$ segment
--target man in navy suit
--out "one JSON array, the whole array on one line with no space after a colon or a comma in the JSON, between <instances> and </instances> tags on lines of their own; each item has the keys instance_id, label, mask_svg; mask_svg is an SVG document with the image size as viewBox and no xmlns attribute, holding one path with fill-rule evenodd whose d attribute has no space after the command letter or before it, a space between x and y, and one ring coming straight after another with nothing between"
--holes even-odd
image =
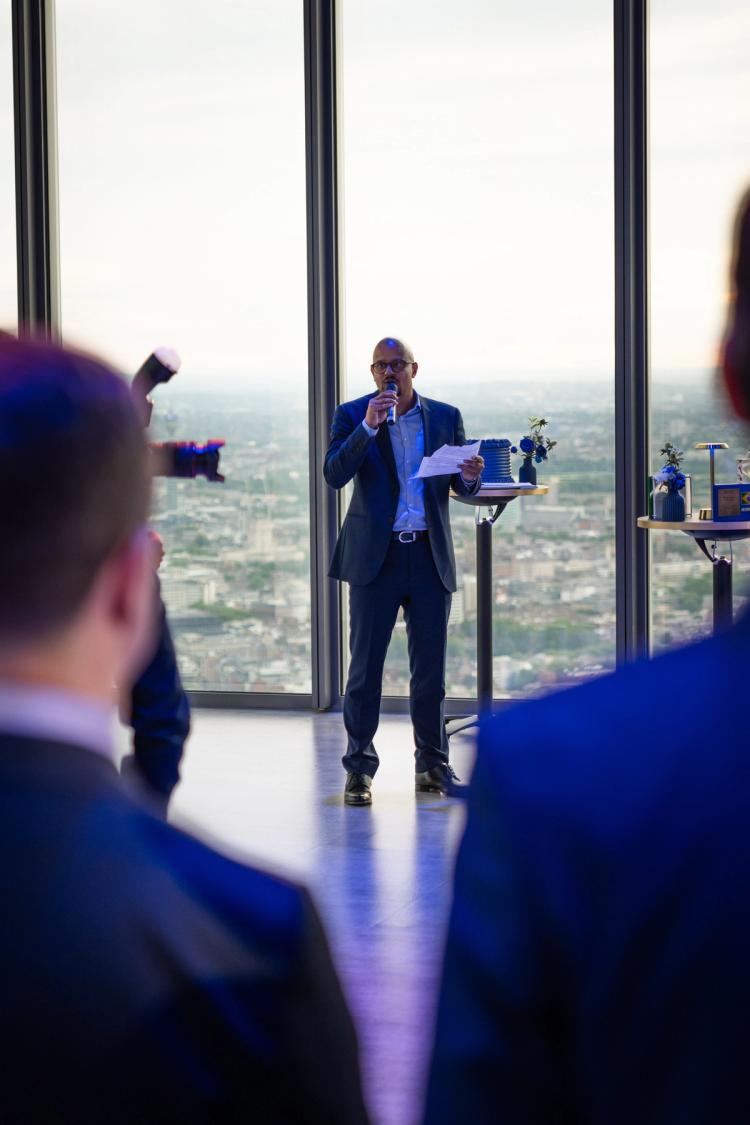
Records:
<instances>
[{"instance_id":1,"label":"man in navy suit","mask_svg":"<svg viewBox=\"0 0 750 1125\"><path fill-rule=\"evenodd\" d=\"M746 613L731 631L700 643L484 722L465 835L459 856L425 1119L429 1124L586 1122L590 1125L745 1125L750 1116L750 1082L747 1063L747 1020L750 1009L750 752L747 735L750 616ZM750 196L741 207L734 270L735 290L724 361L726 383L740 416L750 421Z\"/></svg>"},{"instance_id":2,"label":"man in navy suit","mask_svg":"<svg viewBox=\"0 0 750 1125\"><path fill-rule=\"evenodd\" d=\"M124 1125L163 1122L365 1122L354 1033L314 906L303 889L225 858L139 805L115 770L112 735L114 683L125 683L152 641L153 549L145 526L150 476L142 430L129 390L112 372L90 357L8 339L0 341L0 644L0 952L2 1003L0 1121Z\"/></svg>"},{"instance_id":3,"label":"man in navy suit","mask_svg":"<svg viewBox=\"0 0 750 1125\"><path fill-rule=\"evenodd\" d=\"M384 662L399 607L403 607L407 631L410 666L410 705L415 741L415 790L456 795L461 788L448 762L448 745L443 718L447 624L456 576L448 509L450 488L467 495L479 488L483 458L466 458L455 475L413 479L422 459L446 444L457 446L466 444L461 414L455 407L419 396L412 385L419 369L412 352L404 342L388 336L375 345L371 370L377 391L336 408L324 470L329 486L339 489L354 479L354 491L330 567L330 576L350 583L350 666L343 711L349 745L342 761L346 771L345 802L354 805L370 805L372 780L379 765L373 740L378 724ZM395 408L395 424L386 423L390 408Z\"/></svg>"}]
</instances>

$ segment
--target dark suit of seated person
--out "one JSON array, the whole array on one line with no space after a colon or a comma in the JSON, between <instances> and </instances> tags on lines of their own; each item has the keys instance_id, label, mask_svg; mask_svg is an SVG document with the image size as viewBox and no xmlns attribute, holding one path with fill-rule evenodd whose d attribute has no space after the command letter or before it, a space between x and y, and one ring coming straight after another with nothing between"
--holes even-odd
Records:
<instances>
[{"instance_id":1,"label":"dark suit of seated person","mask_svg":"<svg viewBox=\"0 0 750 1125\"><path fill-rule=\"evenodd\" d=\"M747 1064L747 1017L750 1010L750 752L747 735L748 661L750 654L750 616L746 613L730 632L485 721L457 871L425 1119L426 1123L573 1123L598 1125L739 1125L750 1120L750 1085ZM725 369L732 400L743 418L750 419L750 206L742 207L735 265L735 299L727 342Z\"/></svg>"},{"instance_id":2,"label":"dark suit of seated person","mask_svg":"<svg viewBox=\"0 0 750 1125\"><path fill-rule=\"evenodd\" d=\"M152 549L145 530L149 485L144 438L128 389L114 374L89 357L6 339L0 341L0 523L5 533L0 559L0 872L2 1003L0 1119L3 1123L312 1122L365 1122L354 1032L314 906L303 889L235 862L163 822L130 796L112 761L113 683L124 683L148 644L154 602Z\"/></svg>"},{"instance_id":3,"label":"dark suit of seated person","mask_svg":"<svg viewBox=\"0 0 750 1125\"><path fill-rule=\"evenodd\" d=\"M133 752L124 756L121 762L121 773L150 799L153 808L166 816L170 798L180 779L180 766L186 741L190 731L190 706L180 675L173 641L157 580L155 595L157 623L155 642L152 646L152 655L133 683L127 699L124 721L129 722L133 730ZM164 548L155 546L156 551Z\"/></svg>"}]
</instances>

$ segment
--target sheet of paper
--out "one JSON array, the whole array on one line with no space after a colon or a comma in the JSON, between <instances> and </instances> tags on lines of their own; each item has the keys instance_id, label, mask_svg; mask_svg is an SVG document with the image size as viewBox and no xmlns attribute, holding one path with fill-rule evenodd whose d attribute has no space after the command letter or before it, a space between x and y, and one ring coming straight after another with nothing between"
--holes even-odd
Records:
<instances>
[{"instance_id":1,"label":"sheet of paper","mask_svg":"<svg viewBox=\"0 0 750 1125\"><path fill-rule=\"evenodd\" d=\"M422 478L440 475L453 475L459 471L459 465L464 461L479 454L480 441L462 446L443 445L429 457L424 457L414 478Z\"/></svg>"}]
</instances>

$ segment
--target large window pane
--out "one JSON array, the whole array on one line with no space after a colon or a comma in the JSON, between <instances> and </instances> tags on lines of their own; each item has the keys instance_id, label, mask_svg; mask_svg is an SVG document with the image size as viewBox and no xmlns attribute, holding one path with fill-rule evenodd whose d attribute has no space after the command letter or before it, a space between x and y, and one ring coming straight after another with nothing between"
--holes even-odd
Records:
<instances>
[{"instance_id":1,"label":"large window pane","mask_svg":"<svg viewBox=\"0 0 750 1125\"><path fill-rule=\"evenodd\" d=\"M62 315L65 338L105 352L124 370L132 373L157 344L173 345L183 356L183 371L155 396L154 438L226 438L225 483L159 481L154 521L167 545L161 576L186 685L204 689L300 692L310 690L310 615L306 384L307 352L302 4L297 0L199 3L194 0L59 0L57 7L61 229Z\"/></svg>"},{"instance_id":2,"label":"large window pane","mask_svg":"<svg viewBox=\"0 0 750 1125\"><path fill-rule=\"evenodd\" d=\"M650 132L652 433L651 465L660 467L659 449L669 440L686 452L686 469L692 476L694 510L709 504L707 454L693 449L697 441L727 441L731 449L717 455L717 481L736 480L736 460L748 447L748 433L731 418L716 378L716 359L726 311L731 225L738 197L750 180L750 73L746 64L750 47L750 11L742 0L719 0L710 6L695 0L652 0L650 7ZM689 537L678 532L651 533L652 567L652 628L655 650L707 633L711 627L712 568ZM736 610L741 605L743 585L739 579L750 563L747 543L735 544Z\"/></svg>"},{"instance_id":3,"label":"large window pane","mask_svg":"<svg viewBox=\"0 0 750 1125\"><path fill-rule=\"evenodd\" d=\"M496 695L521 696L610 667L614 660L613 175L612 5L601 0L581 0L562 6L538 0L524 4L470 0L461 5L343 0L343 66L346 395L353 399L372 388L369 366L374 343L387 333L407 338L421 364L416 387L422 394L459 405L470 437L521 437L530 415L545 415L558 447L539 475L551 494L512 502L494 530L494 674ZM476 692L476 596L473 511L454 504L452 516L459 574L450 627L448 693L462 697ZM404 693L408 677L404 627L398 624L383 685L387 693Z\"/></svg>"},{"instance_id":4,"label":"large window pane","mask_svg":"<svg viewBox=\"0 0 750 1125\"><path fill-rule=\"evenodd\" d=\"M17 322L16 228L15 217L14 105L13 94L11 4L0 4L0 167L2 171L0 175L0 328L15 329Z\"/></svg>"}]
</instances>

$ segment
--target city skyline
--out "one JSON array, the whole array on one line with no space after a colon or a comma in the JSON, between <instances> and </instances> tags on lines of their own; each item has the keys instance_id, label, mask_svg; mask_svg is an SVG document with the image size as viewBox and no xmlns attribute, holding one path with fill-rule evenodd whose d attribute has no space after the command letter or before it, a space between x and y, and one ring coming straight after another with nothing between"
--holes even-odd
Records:
<instances>
[{"instance_id":1,"label":"city skyline","mask_svg":"<svg viewBox=\"0 0 750 1125\"><path fill-rule=\"evenodd\" d=\"M176 438L222 436L228 440L222 463L227 483L158 481L155 521L167 545L162 580L187 686L209 690L291 692L310 691L310 616L307 421L304 407L291 411L282 388L220 396L183 394L176 382L157 391L153 437L166 437L166 425ZM614 663L615 629L614 469L613 462L614 405L607 386L593 387L582 415L577 382L549 384L549 399L540 404L535 391L520 381L508 385L506 398L488 401L470 386L461 395L467 435L519 437L528 416L543 408L558 446L540 472L551 493L537 502L514 503L503 516L494 539L495 693L518 699L608 670ZM655 650L705 634L711 621L711 573L693 543L681 535L662 535L652 542L652 608ZM657 387L652 422L654 467L659 446L669 439L686 449L696 507L707 498L707 459L692 449L693 442L718 433L733 446L716 462L719 479L732 480L735 458L745 452L748 433L723 412L708 385L684 382ZM475 692L476 590L473 510L454 504L451 511L459 579L449 630L448 695L470 696ZM397 625L384 681L386 694L403 694L409 677L403 624ZM738 607L742 602L750 556L747 544L736 544Z\"/></svg>"},{"instance_id":2,"label":"city skyline","mask_svg":"<svg viewBox=\"0 0 750 1125\"><path fill-rule=\"evenodd\" d=\"M614 179L612 6L588 0L563 8L548 0L523 5L474 0L458 8L428 0L341 0L339 35L342 385L344 398L368 392L371 345L384 333L404 334L421 362L417 391L461 405L470 436L517 436L527 413L546 413L561 442L548 470L554 493L522 523L520 503L504 516L499 542L516 553L497 570L498 678L520 695L610 666L614 651ZM164 586L175 610L180 656L191 683L267 684L294 691L309 680L309 619L307 471L307 273L302 5L296 0L217 4L209 21L199 0L57 0L56 13L62 329L65 340L102 354L130 374L157 344L174 345L184 361L173 389L159 391L157 414L179 400L178 437L227 436L227 486L160 484L156 518L169 534ZM729 227L736 197L750 176L750 11L738 0L723 0L709 10L694 0L651 0L649 30L649 288L654 442L726 433L720 402L707 395L726 310ZM705 627L707 578L679 536L653 542L657 642ZM451 682L465 689L472 676L472 527L470 513L453 512L462 580L452 619ZM13 130L9 8L0 16L0 142L12 153ZM0 186L2 260L14 267L13 177L7 173ZM514 607L534 597L543 588L538 636L513 620ZM0 312L14 320L15 270L0 272ZM394 676L403 676L403 647L396 631ZM291 442L296 477L282 476ZM531 633L546 656L530 661ZM563 404L569 388L583 385L587 393ZM566 541L568 517L579 534Z\"/></svg>"}]
</instances>

